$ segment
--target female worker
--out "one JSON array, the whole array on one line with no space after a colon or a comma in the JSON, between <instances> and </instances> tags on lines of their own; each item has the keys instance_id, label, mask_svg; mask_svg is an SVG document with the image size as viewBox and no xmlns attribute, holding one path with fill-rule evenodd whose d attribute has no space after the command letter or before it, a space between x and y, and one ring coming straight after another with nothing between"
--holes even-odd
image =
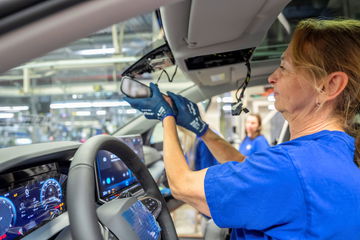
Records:
<instances>
[{"instance_id":1,"label":"female worker","mask_svg":"<svg viewBox=\"0 0 360 240\"><path fill-rule=\"evenodd\" d=\"M147 117L162 119L164 128L164 160L170 186L175 197L189 203L205 214L211 215L218 227L233 228L231 238L237 239L360 239L360 174L359 163L360 137L359 130L353 128L354 119L360 103L360 21L352 20L306 20L300 22L287 49L282 56L280 65L268 79L269 83L273 85L275 94L275 107L289 123L290 141L269 148L246 158L230 145L207 128L207 124L200 119L196 111L187 111L195 105L181 96L169 93L178 110L176 117L169 104L161 97L158 89L152 84L153 97L147 99L129 99L131 105L143 111L151 112ZM191 130L203 139L218 161L224 163L199 171L191 171L186 163L177 138L176 123Z\"/></svg>"},{"instance_id":2,"label":"female worker","mask_svg":"<svg viewBox=\"0 0 360 240\"><path fill-rule=\"evenodd\" d=\"M245 127L245 133L246 135L244 139L241 143L239 147L239 150L243 155L247 157L256 152L265 150L269 145L266 139L261 133L262 125L261 116L258 114L248 114L246 118Z\"/></svg>"}]
</instances>

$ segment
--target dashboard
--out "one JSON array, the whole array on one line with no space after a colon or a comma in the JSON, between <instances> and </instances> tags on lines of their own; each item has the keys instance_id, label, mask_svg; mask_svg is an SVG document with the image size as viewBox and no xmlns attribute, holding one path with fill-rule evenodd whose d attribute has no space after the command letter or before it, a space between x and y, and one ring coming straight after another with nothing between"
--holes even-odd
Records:
<instances>
[{"instance_id":1,"label":"dashboard","mask_svg":"<svg viewBox=\"0 0 360 240\"><path fill-rule=\"evenodd\" d=\"M69 223L67 215L66 192L67 179L72 157L80 145L79 143L65 142L61 143L48 143L17 147L5 149L0 149L0 169L4 169L0 175L0 240L27 239L57 239L55 235L61 235L61 231L68 227ZM97 155L94 171L96 182L97 201L99 206L116 198L132 196L138 197L138 202L128 209L130 213L123 218L130 224L132 214L138 214L139 209L138 205L142 205L149 212L142 214L144 219L158 215L159 203L150 198L141 198L143 191L134 174L128 169L119 156L104 150L100 150ZM123 136L118 138L130 147L144 163L143 143L140 136ZM154 218L151 223L156 227L158 235L160 231Z\"/></svg>"}]
</instances>

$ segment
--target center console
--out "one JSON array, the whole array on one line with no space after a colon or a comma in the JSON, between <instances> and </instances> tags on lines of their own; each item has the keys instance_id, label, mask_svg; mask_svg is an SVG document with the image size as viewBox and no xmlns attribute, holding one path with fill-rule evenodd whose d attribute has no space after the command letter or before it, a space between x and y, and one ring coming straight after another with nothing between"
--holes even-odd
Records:
<instances>
[{"instance_id":1,"label":"center console","mask_svg":"<svg viewBox=\"0 0 360 240\"><path fill-rule=\"evenodd\" d=\"M96 167L98 198L100 202L107 202L122 195L126 195L127 192L135 192L141 188L137 180L132 171L128 169L121 159L121 156L117 156L108 151L102 150L98 152L96 159ZM141 136L137 135L127 136L119 137L119 140L126 144L139 156L140 160L144 162L143 144Z\"/></svg>"}]
</instances>

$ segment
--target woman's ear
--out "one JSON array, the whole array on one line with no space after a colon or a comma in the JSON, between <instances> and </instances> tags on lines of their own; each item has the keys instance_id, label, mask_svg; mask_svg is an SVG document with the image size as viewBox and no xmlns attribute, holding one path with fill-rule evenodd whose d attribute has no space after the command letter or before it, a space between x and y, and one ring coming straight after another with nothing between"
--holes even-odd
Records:
<instances>
[{"instance_id":1,"label":"woman's ear","mask_svg":"<svg viewBox=\"0 0 360 240\"><path fill-rule=\"evenodd\" d=\"M326 80L321 91L322 92L324 93L326 100L332 100L339 96L348 84L348 76L346 73L342 72L334 72L328 75Z\"/></svg>"}]
</instances>

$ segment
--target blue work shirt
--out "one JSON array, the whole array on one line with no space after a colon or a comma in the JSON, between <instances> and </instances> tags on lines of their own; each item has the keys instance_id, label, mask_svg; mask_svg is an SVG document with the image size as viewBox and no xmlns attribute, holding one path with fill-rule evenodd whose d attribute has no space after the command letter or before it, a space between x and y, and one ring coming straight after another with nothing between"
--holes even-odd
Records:
<instances>
[{"instance_id":1,"label":"blue work shirt","mask_svg":"<svg viewBox=\"0 0 360 240\"><path fill-rule=\"evenodd\" d=\"M233 228L231 239L249 239L253 240L262 239L311 239L360 240L360 170L353 161L355 148L354 138L343 132L326 130L317 133L301 137L269 148L263 152L257 152L243 162L230 162L208 168L204 183L206 198L212 217L217 225L224 228Z\"/></svg>"},{"instance_id":2,"label":"blue work shirt","mask_svg":"<svg viewBox=\"0 0 360 240\"><path fill-rule=\"evenodd\" d=\"M197 138L197 143L196 148L195 159L194 170L199 170L210 167L211 166L219 164L215 157L212 154L204 142L201 138Z\"/></svg>"},{"instance_id":3,"label":"blue work shirt","mask_svg":"<svg viewBox=\"0 0 360 240\"><path fill-rule=\"evenodd\" d=\"M242 142L239 147L239 150L243 155L248 156L249 156L254 153L260 151L264 151L267 147L268 149L269 145L266 139L263 135L259 135L253 139L247 136L245 138Z\"/></svg>"},{"instance_id":4,"label":"blue work shirt","mask_svg":"<svg viewBox=\"0 0 360 240\"><path fill-rule=\"evenodd\" d=\"M188 152L185 154L185 158L187 162L193 170L199 170L210 167L211 166L219 164L219 163L209 150L204 141L200 138L196 138L194 145L195 146L193 151Z\"/></svg>"}]
</instances>

